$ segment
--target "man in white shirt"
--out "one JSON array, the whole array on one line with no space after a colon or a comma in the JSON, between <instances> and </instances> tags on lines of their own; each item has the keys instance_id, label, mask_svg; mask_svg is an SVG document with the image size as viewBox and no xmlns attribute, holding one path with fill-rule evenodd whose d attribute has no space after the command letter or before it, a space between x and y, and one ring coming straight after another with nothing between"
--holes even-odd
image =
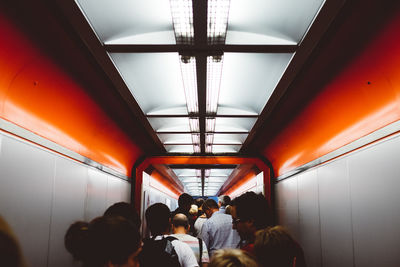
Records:
<instances>
[{"instance_id":1,"label":"man in white shirt","mask_svg":"<svg viewBox=\"0 0 400 267\"><path fill-rule=\"evenodd\" d=\"M142 253L142 257L141 266L167 266L166 262L160 255L156 255L160 251L151 251L159 246L154 243L160 241L158 244L172 244L177 256L181 267L199 267L195 255L190 247L186 244L173 237L169 237L170 224L171 226L170 212L169 208L164 204L160 203L155 203L148 208L145 213L146 221L152 235L151 239L144 242ZM164 251L172 251L168 248L165 248ZM173 251L170 255L174 255Z\"/></svg>"},{"instance_id":2,"label":"man in white shirt","mask_svg":"<svg viewBox=\"0 0 400 267\"><path fill-rule=\"evenodd\" d=\"M172 228L173 236L177 238L181 241L189 245L193 251L195 255L200 266L204 267L208 266L209 261L209 257L206 245L203 241L199 238L194 237L188 234L190 228L189 223L187 216L181 213L177 213L172 219Z\"/></svg>"}]
</instances>

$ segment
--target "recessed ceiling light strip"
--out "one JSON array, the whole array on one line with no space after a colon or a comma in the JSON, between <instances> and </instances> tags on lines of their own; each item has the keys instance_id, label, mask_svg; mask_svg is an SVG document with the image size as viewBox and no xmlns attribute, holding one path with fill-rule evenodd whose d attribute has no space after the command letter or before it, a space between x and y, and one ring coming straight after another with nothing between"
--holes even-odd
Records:
<instances>
[{"instance_id":1,"label":"recessed ceiling light strip","mask_svg":"<svg viewBox=\"0 0 400 267\"><path fill-rule=\"evenodd\" d=\"M217 110L219 94L220 90L220 85L222 76L223 56L211 56L207 57L207 80L206 103L206 110L207 114L216 114Z\"/></svg>"},{"instance_id":2,"label":"recessed ceiling light strip","mask_svg":"<svg viewBox=\"0 0 400 267\"><path fill-rule=\"evenodd\" d=\"M193 15L192 0L170 0L171 12L176 41L177 44L183 44L192 45L194 42L194 34L193 19Z\"/></svg>"},{"instance_id":3,"label":"recessed ceiling light strip","mask_svg":"<svg viewBox=\"0 0 400 267\"><path fill-rule=\"evenodd\" d=\"M185 61L180 60L181 71L182 75L183 83L185 94L186 101L188 112L189 114L198 113L199 109L198 104L197 84L196 67L196 61L195 57L185 57Z\"/></svg>"},{"instance_id":4,"label":"recessed ceiling light strip","mask_svg":"<svg viewBox=\"0 0 400 267\"><path fill-rule=\"evenodd\" d=\"M230 2L230 0L208 0L208 10L207 23L208 27L207 31L208 41L209 44L223 44L225 43L228 21Z\"/></svg>"}]
</instances>

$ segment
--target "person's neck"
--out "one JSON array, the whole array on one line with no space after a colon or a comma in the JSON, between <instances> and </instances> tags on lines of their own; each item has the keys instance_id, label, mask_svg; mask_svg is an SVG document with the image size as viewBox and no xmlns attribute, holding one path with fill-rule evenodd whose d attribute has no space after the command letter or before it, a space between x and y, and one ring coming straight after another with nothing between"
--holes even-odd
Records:
<instances>
[{"instance_id":1,"label":"person's neck","mask_svg":"<svg viewBox=\"0 0 400 267\"><path fill-rule=\"evenodd\" d=\"M186 229L183 227L179 227L174 229L174 234L186 234Z\"/></svg>"}]
</instances>

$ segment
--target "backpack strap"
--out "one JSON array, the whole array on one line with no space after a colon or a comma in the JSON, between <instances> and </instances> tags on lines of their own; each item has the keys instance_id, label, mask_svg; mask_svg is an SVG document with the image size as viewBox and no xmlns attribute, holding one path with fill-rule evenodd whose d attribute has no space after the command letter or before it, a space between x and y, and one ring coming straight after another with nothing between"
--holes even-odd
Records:
<instances>
[{"instance_id":1,"label":"backpack strap","mask_svg":"<svg viewBox=\"0 0 400 267\"><path fill-rule=\"evenodd\" d=\"M201 238L198 238L199 246L199 266L203 266L200 264L202 264L202 260L203 246L203 242Z\"/></svg>"},{"instance_id":2,"label":"backpack strap","mask_svg":"<svg viewBox=\"0 0 400 267\"><path fill-rule=\"evenodd\" d=\"M172 241L177 240L179 240L175 237L171 236L168 236L164 238L166 239L172 242Z\"/></svg>"}]
</instances>

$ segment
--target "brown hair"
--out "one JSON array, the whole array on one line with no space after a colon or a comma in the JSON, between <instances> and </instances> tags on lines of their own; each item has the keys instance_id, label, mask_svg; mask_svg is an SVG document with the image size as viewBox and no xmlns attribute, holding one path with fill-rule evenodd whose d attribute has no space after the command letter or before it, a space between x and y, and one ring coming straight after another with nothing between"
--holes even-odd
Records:
<instances>
[{"instance_id":1,"label":"brown hair","mask_svg":"<svg viewBox=\"0 0 400 267\"><path fill-rule=\"evenodd\" d=\"M237 249L220 249L222 250L217 250L214 254L208 266L211 267L259 267L258 263L256 261L251 255L244 251Z\"/></svg>"},{"instance_id":2,"label":"brown hair","mask_svg":"<svg viewBox=\"0 0 400 267\"><path fill-rule=\"evenodd\" d=\"M293 261L296 255L296 243L284 227L280 226L276 226L274 227L270 227L257 231L256 233L254 249L255 254L259 262L263 266L286 267L293 267Z\"/></svg>"}]
</instances>

